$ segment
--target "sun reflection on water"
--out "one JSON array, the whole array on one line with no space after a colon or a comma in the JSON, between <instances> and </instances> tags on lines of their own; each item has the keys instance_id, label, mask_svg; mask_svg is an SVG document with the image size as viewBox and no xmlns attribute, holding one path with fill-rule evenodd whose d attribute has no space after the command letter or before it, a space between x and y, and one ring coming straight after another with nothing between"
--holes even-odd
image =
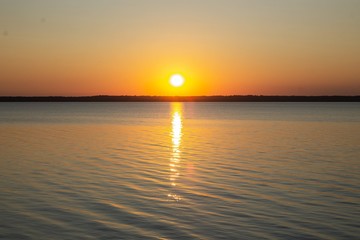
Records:
<instances>
[{"instance_id":1,"label":"sun reflection on water","mask_svg":"<svg viewBox=\"0 0 360 240\"><path fill-rule=\"evenodd\" d=\"M182 126L183 128L182 119L182 103L172 103L172 127L171 131L172 141L172 151L169 164L170 168L170 178L171 192L167 196L177 201L181 200L181 197L177 194L176 193L177 179L179 178L180 174L179 169L181 158L181 150L180 150L182 134Z\"/></svg>"}]
</instances>

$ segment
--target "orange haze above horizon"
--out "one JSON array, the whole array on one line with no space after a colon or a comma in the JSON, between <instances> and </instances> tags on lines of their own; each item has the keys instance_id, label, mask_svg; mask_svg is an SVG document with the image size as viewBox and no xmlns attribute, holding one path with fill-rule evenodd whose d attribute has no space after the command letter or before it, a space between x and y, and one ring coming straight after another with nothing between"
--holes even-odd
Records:
<instances>
[{"instance_id":1,"label":"orange haze above horizon","mask_svg":"<svg viewBox=\"0 0 360 240\"><path fill-rule=\"evenodd\" d=\"M178 2L166 0L102 2L92 0L75 2L67 0L57 2L33 0L20 3L13 1L0 2L0 70L0 95L46 96L51 95L78 96L89 95L230 95L236 94L291 95L358 95L360 91L360 2L327 0L311 1L231 1L199 0ZM183 86L174 89L169 83L170 75L181 74L186 80Z\"/></svg>"}]
</instances>

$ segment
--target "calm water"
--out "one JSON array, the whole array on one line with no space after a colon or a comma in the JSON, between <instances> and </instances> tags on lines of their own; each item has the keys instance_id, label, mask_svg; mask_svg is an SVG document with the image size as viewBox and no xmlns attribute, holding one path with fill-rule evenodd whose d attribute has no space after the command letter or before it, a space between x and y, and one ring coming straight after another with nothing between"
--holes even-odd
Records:
<instances>
[{"instance_id":1,"label":"calm water","mask_svg":"<svg viewBox=\"0 0 360 240\"><path fill-rule=\"evenodd\" d=\"M7 239L358 239L360 235L360 103L0 103L0 238Z\"/></svg>"}]
</instances>

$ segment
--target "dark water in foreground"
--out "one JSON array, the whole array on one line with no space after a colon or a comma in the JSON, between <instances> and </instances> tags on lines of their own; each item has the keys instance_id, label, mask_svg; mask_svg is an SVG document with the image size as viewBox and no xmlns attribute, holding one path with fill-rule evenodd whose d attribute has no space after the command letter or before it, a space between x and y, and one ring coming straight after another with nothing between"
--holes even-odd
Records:
<instances>
[{"instance_id":1,"label":"dark water in foreground","mask_svg":"<svg viewBox=\"0 0 360 240\"><path fill-rule=\"evenodd\" d=\"M0 239L360 239L360 103L102 103L0 103Z\"/></svg>"}]
</instances>

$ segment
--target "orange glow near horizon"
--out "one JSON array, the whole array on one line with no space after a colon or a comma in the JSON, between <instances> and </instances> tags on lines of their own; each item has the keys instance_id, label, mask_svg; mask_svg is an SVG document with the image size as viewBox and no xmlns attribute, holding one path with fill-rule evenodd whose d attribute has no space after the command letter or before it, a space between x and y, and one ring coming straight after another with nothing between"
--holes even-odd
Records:
<instances>
[{"instance_id":1,"label":"orange glow near horizon","mask_svg":"<svg viewBox=\"0 0 360 240\"><path fill-rule=\"evenodd\" d=\"M158 59L158 64L152 64L149 69L138 76L139 82L144 82L142 87L139 83L139 88L147 95L175 96L185 96L202 95L210 93L209 89L211 88L211 81L206 73L206 66L202 66L198 65L191 66L190 64L178 63L172 64L166 63L167 59ZM184 83L178 87L174 87L170 82L171 77L176 74L180 75L184 79ZM146 73L148 77L146 81L141 81L141 79L146 79ZM206 83L205 79L208 80Z\"/></svg>"}]
</instances>

